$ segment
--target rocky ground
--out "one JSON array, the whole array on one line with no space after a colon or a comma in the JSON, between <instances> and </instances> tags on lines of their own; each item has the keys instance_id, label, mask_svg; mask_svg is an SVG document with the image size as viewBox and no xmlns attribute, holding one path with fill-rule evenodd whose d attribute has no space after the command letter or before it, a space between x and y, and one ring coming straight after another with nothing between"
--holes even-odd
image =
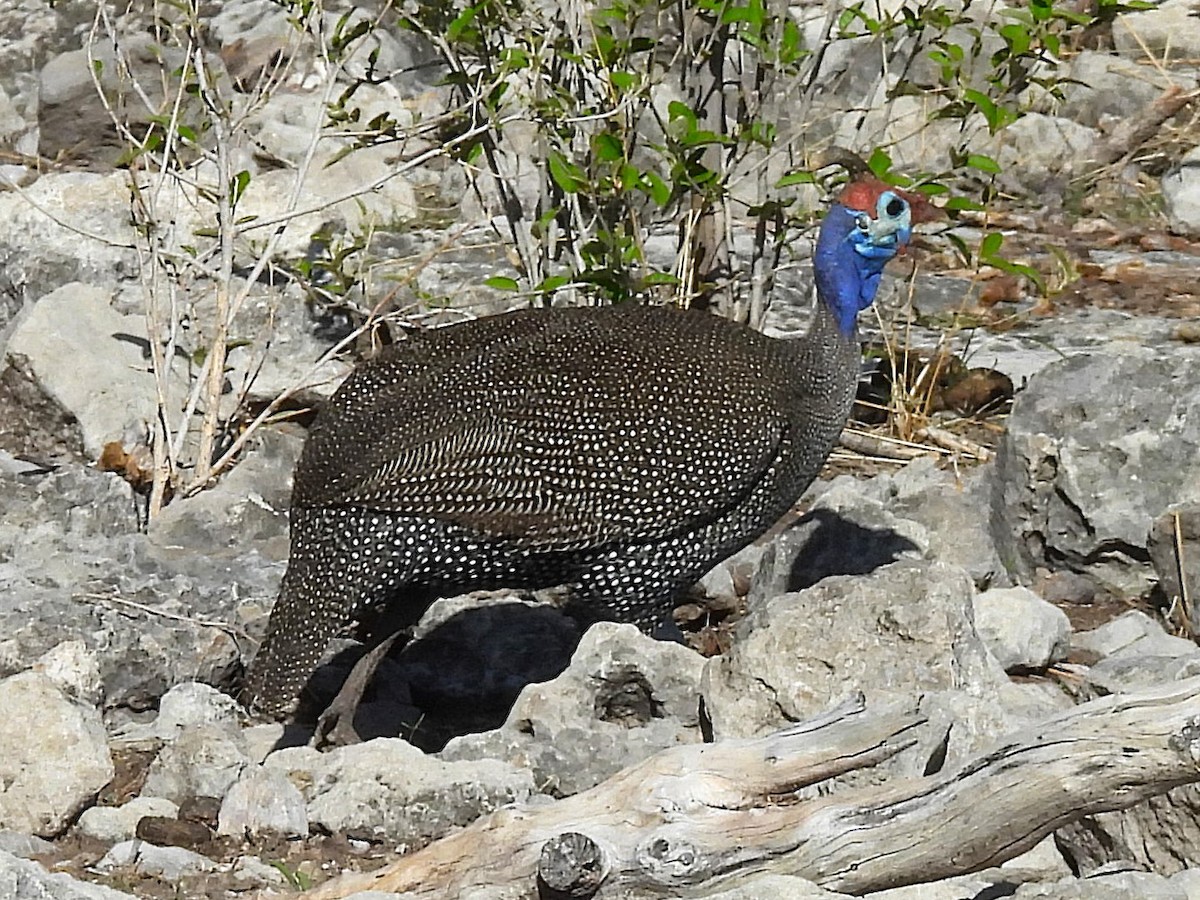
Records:
<instances>
[{"instance_id":1,"label":"rocky ground","mask_svg":"<svg viewBox=\"0 0 1200 900\"><path fill-rule=\"evenodd\" d=\"M910 255L918 270L911 287L897 264L868 337L881 352L864 382L863 437L839 452L787 522L711 574L677 615L689 644L654 641L628 626L599 624L583 634L538 597L505 593L439 600L404 653L388 661L359 721L365 743L322 752L306 747L311 728L252 723L230 697L263 629L286 560L289 475L303 441L303 420L259 428L237 464L209 490L171 503L145 528L145 496L128 468L96 465L110 442L134 448L154 414L155 385L147 367L146 292L120 149L95 98L82 47L95 7L82 1L0 7L0 184L0 513L0 898L226 898L264 889L291 892L348 870L369 870L501 807L571 796L654 752L686 742L760 735L819 714L857 690L872 708L904 699L928 720L912 747L867 776L878 781L956 767L1014 730L1089 699L1200 675L1200 354L1200 178L1195 107L1186 107L1081 192L1066 161L1116 133L1170 88L1195 92L1200 23L1186 0L1119 18L1106 41L1070 54L1067 100L1020 121L1001 150L1012 197L984 220L963 218L925 235ZM1200 898L1200 791L1186 785L1126 810L1081 818L1001 869L871 895L883 898ZM410 172L360 203L327 204L320 214L351 232L366 217L404 226L382 230L379 266L410 269L411 312L436 313L451 294L461 310L496 310L504 297L480 285L504 260L450 168ZM243 309L238 335L259 340L230 350L229 384L257 372L249 406L307 378L310 397L326 392L348 363L315 363L338 335L337 314L306 303L294 285L263 285ZM257 113L254 138L276 158L292 158L319 99L298 82ZM256 1L219 4L207 21L231 69L253 41L278 33L277 6ZM1004 230L1007 250L1047 276L1040 292L1001 273L967 270L948 234L972 243L984 225ZM391 164L383 153L314 169L300 207L318 206ZM802 326L807 311L803 252L782 271L766 328L779 334ZM841 897L796 878L770 878L720 896ZM367 99L411 112L432 101L431 81L415 77ZM355 654L350 639L331 648L320 688L331 695ZM898 164L932 167L929 134L893 145ZM259 215L271 216L282 194L265 165L252 182ZM288 230L280 256L308 254L319 215ZM381 47L398 70L428 51L395 38ZM204 286L192 285L189 310L205 312ZM921 379L929 360L956 377ZM891 433L869 402L891 405Z\"/></svg>"}]
</instances>

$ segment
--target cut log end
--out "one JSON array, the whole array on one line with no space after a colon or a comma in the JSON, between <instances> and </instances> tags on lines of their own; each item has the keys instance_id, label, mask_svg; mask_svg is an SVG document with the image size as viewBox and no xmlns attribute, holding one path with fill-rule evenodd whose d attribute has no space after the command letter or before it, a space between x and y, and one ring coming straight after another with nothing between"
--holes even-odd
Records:
<instances>
[{"instance_id":1,"label":"cut log end","mask_svg":"<svg viewBox=\"0 0 1200 900\"><path fill-rule=\"evenodd\" d=\"M596 894L609 869L603 850L589 836L576 832L565 832L545 842L542 848L538 866L538 884L540 900L587 900Z\"/></svg>"}]
</instances>

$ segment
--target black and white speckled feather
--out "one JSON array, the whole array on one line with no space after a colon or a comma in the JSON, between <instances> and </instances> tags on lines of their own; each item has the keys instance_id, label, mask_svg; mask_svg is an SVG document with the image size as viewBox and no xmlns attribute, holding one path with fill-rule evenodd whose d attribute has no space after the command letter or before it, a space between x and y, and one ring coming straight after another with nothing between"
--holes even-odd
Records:
<instances>
[{"instance_id":1,"label":"black and white speckled feather","mask_svg":"<svg viewBox=\"0 0 1200 900\"><path fill-rule=\"evenodd\" d=\"M291 559L264 643L248 675L245 697L258 710L278 715L290 708L332 637L383 604L404 602L406 588L447 593L479 588L572 586L573 605L591 616L651 626L668 614L679 594L714 564L759 536L784 513L815 477L841 431L854 395L861 349L835 303L819 303L813 326L801 341L781 341L703 313L635 306L515 312L417 334L357 368L320 413L297 466L292 504Z\"/></svg>"}]
</instances>

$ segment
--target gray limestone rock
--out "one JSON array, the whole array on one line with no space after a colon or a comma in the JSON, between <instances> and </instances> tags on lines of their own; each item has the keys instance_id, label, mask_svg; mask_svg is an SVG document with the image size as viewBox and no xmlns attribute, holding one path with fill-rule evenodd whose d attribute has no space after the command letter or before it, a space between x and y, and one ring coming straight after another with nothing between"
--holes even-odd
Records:
<instances>
[{"instance_id":1,"label":"gray limestone rock","mask_svg":"<svg viewBox=\"0 0 1200 900\"><path fill-rule=\"evenodd\" d=\"M1104 128L1135 117L1174 84L1187 90L1194 86L1196 80L1177 70L1171 72L1138 64L1132 60L1092 50L1082 50L1069 60L1064 73L1071 81L1060 85L1065 100L1057 105L1057 113L1080 124L1094 128ZM1044 105L1050 106L1048 97Z\"/></svg>"},{"instance_id":2,"label":"gray limestone rock","mask_svg":"<svg viewBox=\"0 0 1200 900\"><path fill-rule=\"evenodd\" d=\"M210 724L185 727L172 742L166 745L150 765L142 792L142 797L162 797L179 804L190 798L223 798L247 766L252 765L239 730L233 725Z\"/></svg>"},{"instance_id":3,"label":"gray limestone rock","mask_svg":"<svg viewBox=\"0 0 1200 900\"><path fill-rule=\"evenodd\" d=\"M138 822L148 816L175 818L178 812L178 806L169 800L155 797L136 797L117 807L94 806L85 810L78 819L77 828L83 834L109 844L132 840L135 836Z\"/></svg>"},{"instance_id":4,"label":"gray limestone rock","mask_svg":"<svg viewBox=\"0 0 1200 900\"><path fill-rule=\"evenodd\" d=\"M836 478L817 499L806 515L768 542L751 586L749 602L753 604L785 592L803 590L830 576L863 575L903 558L918 559L925 557L929 544L928 530L915 521L893 514L874 486L848 476Z\"/></svg>"},{"instance_id":5,"label":"gray limestone rock","mask_svg":"<svg viewBox=\"0 0 1200 900\"><path fill-rule=\"evenodd\" d=\"M41 178L24 189L25 196L9 191L0 192L0 264L6 281L19 293L36 298L68 284L80 281L106 288L135 284L139 267L135 247L136 234L129 220L129 193L125 173L103 175L81 172L67 172Z\"/></svg>"},{"instance_id":6,"label":"gray limestone rock","mask_svg":"<svg viewBox=\"0 0 1200 900\"><path fill-rule=\"evenodd\" d=\"M80 881L64 873L51 874L38 863L18 858L0 849L0 896L8 900L138 900L132 895L104 886Z\"/></svg>"},{"instance_id":7,"label":"gray limestone rock","mask_svg":"<svg viewBox=\"0 0 1200 900\"><path fill-rule=\"evenodd\" d=\"M111 872L128 869L140 875L154 876L168 882L176 882L187 876L198 875L215 871L219 867L216 862L198 853L181 847L159 846L140 840L131 840L115 844L95 865L96 871Z\"/></svg>"},{"instance_id":8,"label":"gray limestone rock","mask_svg":"<svg viewBox=\"0 0 1200 900\"><path fill-rule=\"evenodd\" d=\"M50 852L54 849L54 845L48 841L28 833L5 830L0 830L0 851L5 853L24 858L29 858Z\"/></svg>"},{"instance_id":9,"label":"gray limestone rock","mask_svg":"<svg viewBox=\"0 0 1200 900\"><path fill-rule=\"evenodd\" d=\"M307 837L308 829L304 797L282 771L259 766L248 766L227 793L220 808L217 833L238 837L263 835L269 833L290 837Z\"/></svg>"},{"instance_id":10,"label":"gray limestone rock","mask_svg":"<svg viewBox=\"0 0 1200 900\"><path fill-rule=\"evenodd\" d=\"M1193 59L1200 57L1200 34L1193 0L1164 0L1150 9L1127 13L1117 18L1112 29L1114 43L1118 52L1134 61L1148 57L1160 65L1165 61Z\"/></svg>"},{"instance_id":11,"label":"gray limestone rock","mask_svg":"<svg viewBox=\"0 0 1200 900\"><path fill-rule=\"evenodd\" d=\"M1183 235L1196 236L1200 235L1200 147L1186 154L1177 166L1165 175L1162 180L1162 190L1165 209L1172 231Z\"/></svg>"},{"instance_id":12,"label":"gray limestone rock","mask_svg":"<svg viewBox=\"0 0 1200 900\"><path fill-rule=\"evenodd\" d=\"M1085 690L1092 696L1122 692L1191 676L1200 672L1200 648L1192 641L1168 635L1157 621L1135 609L1091 631L1075 635L1071 640L1074 647L1102 657L1083 673Z\"/></svg>"},{"instance_id":13,"label":"gray limestone rock","mask_svg":"<svg viewBox=\"0 0 1200 900\"><path fill-rule=\"evenodd\" d=\"M1200 394L1193 389L1200 380L1200 354L1184 349L1168 355L1130 348L1124 353L1088 353L1047 366L1017 398L998 455L993 507L993 528L1002 556L1028 578L1036 566L1076 570L1117 596L1141 596L1155 580L1147 549L1147 536L1152 522L1171 504L1200 499Z\"/></svg>"},{"instance_id":14,"label":"gray limestone rock","mask_svg":"<svg viewBox=\"0 0 1200 900\"><path fill-rule=\"evenodd\" d=\"M1186 504L1172 504L1153 523L1149 537L1149 551L1164 601L1168 608L1187 599L1190 607L1184 610L1194 635L1200 632L1200 501Z\"/></svg>"},{"instance_id":15,"label":"gray limestone rock","mask_svg":"<svg viewBox=\"0 0 1200 900\"><path fill-rule=\"evenodd\" d=\"M535 792L532 773L497 760L447 762L430 757L399 738L380 738L322 753L308 747L279 750L268 757L263 766L285 774L305 798L310 827L372 839L417 843L425 843L502 806L527 799Z\"/></svg>"},{"instance_id":16,"label":"gray limestone rock","mask_svg":"<svg viewBox=\"0 0 1200 900\"><path fill-rule=\"evenodd\" d=\"M978 634L1006 671L1011 673L1039 670L1066 657L1071 630L1070 623L1065 613L1025 587L992 589L975 596L974 619Z\"/></svg>"},{"instance_id":17,"label":"gray limestone rock","mask_svg":"<svg viewBox=\"0 0 1200 900\"><path fill-rule=\"evenodd\" d=\"M717 738L756 735L812 716L853 692L864 692L869 706L912 705L917 697L930 722L917 747L892 761L903 774L922 774L936 757L956 762L1011 724L1002 707L1001 693L1009 681L976 633L972 618L973 584L964 570L944 564L904 560L858 577L829 577L802 591L759 599L738 627L731 651L707 662L703 681L706 704Z\"/></svg>"},{"instance_id":18,"label":"gray limestone rock","mask_svg":"<svg viewBox=\"0 0 1200 900\"><path fill-rule=\"evenodd\" d=\"M189 728L200 726L236 726L245 715L239 704L231 697L206 684L195 682L186 682L173 687L164 694L160 701L158 714L153 725L153 733L160 739L167 742L173 741Z\"/></svg>"},{"instance_id":19,"label":"gray limestone rock","mask_svg":"<svg viewBox=\"0 0 1200 900\"><path fill-rule=\"evenodd\" d=\"M115 475L69 464L49 473L18 474L0 471L0 629L0 676L26 669L62 641L82 641L98 663L102 691L108 708L150 709L172 684L200 679L215 684L229 683L253 647L242 628L262 629L282 571L287 539L285 519L276 511L287 504L291 452L275 457L268 445L262 456L252 451L245 462L246 472L196 499L173 502L149 536L139 533L136 510L129 486Z\"/></svg>"},{"instance_id":20,"label":"gray limestone rock","mask_svg":"<svg viewBox=\"0 0 1200 900\"><path fill-rule=\"evenodd\" d=\"M1011 896L1016 900L1189 900L1182 886L1173 883L1161 875L1148 872L1119 872L1086 878L1072 878L1049 884L1033 884L1021 885Z\"/></svg>"},{"instance_id":21,"label":"gray limestone rock","mask_svg":"<svg viewBox=\"0 0 1200 900\"><path fill-rule=\"evenodd\" d=\"M441 755L448 760L499 759L531 772L536 783L547 793L566 796L590 788L619 770L669 746L699 741L699 682L705 659L682 645L648 638L634 626L603 622L588 629L565 671L552 681L530 685L522 691L501 729L452 739Z\"/></svg>"},{"instance_id":22,"label":"gray limestone rock","mask_svg":"<svg viewBox=\"0 0 1200 900\"><path fill-rule=\"evenodd\" d=\"M99 660L96 652L87 646L83 640L75 639L58 643L35 662L32 669L48 678L69 697L87 706L100 706L104 698Z\"/></svg>"},{"instance_id":23,"label":"gray limestone rock","mask_svg":"<svg viewBox=\"0 0 1200 900\"><path fill-rule=\"evenodd\" d=\"M68 699L46 675L30 672L0 680L0 710L22 711L23 727L0 729L0 827L47 837L58 835L113 777L114 770L99 712Z\"/></svg>"},{"instance_id":24,"label":"gray limestone rock","mask_svg":"<svg viewBox=\"0 0 1200 900\"><path fill-rule=\"evenodd\" d=\"M63 286L42 297L18 317L5 349L4 365L14 360L29 370L43 390L79 422L86 453L96 460L107 442L123 440L127 432L145 429L144 423L154 418L156 384L139 341L144 340L145 320L140 316L122 316L111 307L112 291L78 282ZM62 364L65 356L71 360L69 367Z\"/></svg>"}]
</instances>

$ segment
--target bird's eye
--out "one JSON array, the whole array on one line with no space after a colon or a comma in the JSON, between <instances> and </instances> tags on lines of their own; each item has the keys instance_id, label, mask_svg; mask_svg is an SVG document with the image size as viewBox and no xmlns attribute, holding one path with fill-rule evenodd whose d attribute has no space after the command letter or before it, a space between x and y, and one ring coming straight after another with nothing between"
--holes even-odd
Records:
<instances>
[{"instance_id":1,"label":"bird's eye","mask_svg":"<svg viewBox=\"0 0 1200 900\"><path fill-rule=\"evenodd\" d=\"M870 218L865 214L860 214L856 220L856 225L859 231L864 232L868 232L870 228Z\"/></svg>"},{"instance_id":2,"label":"bird's eye","mask_svg":"<svg viewBox=\"0 0 1200 900\"><path fill-rule=\"evenodd\" d=\"M906 207L905 201L897 197L893 196L886 204L885 211L888 216L894 218L900 216L904 211Z\"/></svg>"}]
</instances>

